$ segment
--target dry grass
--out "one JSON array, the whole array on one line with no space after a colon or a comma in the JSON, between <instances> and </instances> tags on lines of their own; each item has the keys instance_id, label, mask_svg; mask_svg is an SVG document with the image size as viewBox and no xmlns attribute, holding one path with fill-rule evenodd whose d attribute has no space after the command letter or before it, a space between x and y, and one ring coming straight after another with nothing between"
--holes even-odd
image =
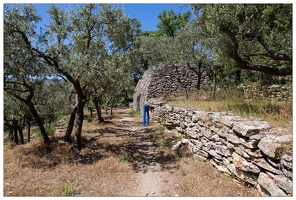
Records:
<instances>
[{"instance_id":1,"label":"dry grass","mask_svg":"<svg viewBox=\"0 0 296 200\"><path fill-rule=\"evenodd\" d=\"M192 160L186 148L176 153L170 149L172 142L178 140L177 136L166 132L162 127L152 121L149 127L142 128L140 118L132 118L127 110L117 110L113 117L106 116L106 122L98 124L95 120L88 120L91 121L83 126L83 139L84 147L79 154L74 154L71 150L71 145L59 146L56 142L49 146L41 144L38 138L27 144L12 147L9 143L4 145L4 196L123 196L137 196L143 176L151 166L157 171L149 177L155 181L156 174L162 177L160 184L162 189L160 196L173 196L177 194L181 196L257 196L256 189L244 186L216 170L211 164L196 160ZM56 135L54 140L58 140L60 136ZM150 164L155 163L155 167Z\"/></svg>"},{"instance_id":2,"label":"dry grass","mask_svg":"<svg viewBox=\"0 0 296 200\"><path fill-rule=\"evenodd\" d=\"M236 91L234 89L231 93L221 92L223 95L217 97L215 100L211 99L209 92L201 92L198 94L199 98L193 98L187 99L183 97L166 99L168 102L175 105L183 106L189 108L193 108L210 111L219 112L230 112L247 118L254 117L258 117L263 119L275 126L292 128L292 119L293 115L292 104L292 99L276 100L271 100L266 98L252 97L254 98L245 99L241 91Z\"/></svg>"},{"instance_id":3,"label":"dry grass","mask_svg":"<svg viewBox=\"0 0 296 200\"><path fill-rule=\"evenodd\" d=\"M4 158L5 162L4 167L4 195L7 196L112 196L123 195L113 188L124 187L126 183L132 182L133 178L135 174L129 164L124 162L118 162L118 158L115 156L109 156L91 164L80 163L71 152L69 147L57 147L51 152L46 153L42 156L37 149L36 142L34 145L28 144L22 146L18 146L13 149L9 149L5 144L4 151ZM74 192L69 192L72 188Z\"/></svg>"},{"instance_id":4,"label":"dry grass","mask_svg":"<svg viewBox=\"0 0 296 200\"><path fill-rule=\"evenodd\" d=\"M177 191L179 196L220 196L218 197L227 196L258 196L258 191L254 187L250 187L235 179L226 175L221 173L208 162L201 161L189 157L183 158L180 162L180 169L168 183L173 183L173 190Z\"/></svg>"}]
</instances>

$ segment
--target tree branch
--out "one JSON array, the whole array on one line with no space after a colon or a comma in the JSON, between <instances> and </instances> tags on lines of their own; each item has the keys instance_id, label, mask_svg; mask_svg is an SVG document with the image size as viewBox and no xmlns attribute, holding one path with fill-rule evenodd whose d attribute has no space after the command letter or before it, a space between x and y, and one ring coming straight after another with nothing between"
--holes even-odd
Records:
<instances>
[{"instance_id":1,"label":"tree branch","mask_svg":"<svg viewBox=\"0 0 296 200\"><path fill-rule=\"evenodd\" d=\"M268 53L269 57L274 60L279 60L292 61L292 56L285 54L276 54L273 49L270 48L270 47L265 41L262 36L257 33L258 32L252 31L254 32L247 33L246 36L254 38L258 39L257 40Z\"/></svg>"},{"instance_id":2,"label":"tree branch","mask_svg":"<svg viewBox=\"0 0 296 200\"><path fill-rule=\"evenodd\" d=\"M227 34L230 39L231 39L233 46L232 52L228 55L235 60L238 65L239 68L244 69L258 71L268 74L273 75L277 75L281 76L292 75L292 66L284 68L273 68L265 66L258 65L254 65L249 63L241 58L238 53L238 49L239 47L238 42L234 34L229 30L224 27L219 27L219 30L224 33ZM268 52L269 54L273 52ZM292 60L287 60L289 61L293 60L291 59ZM263 42L263 41L264 40L260 41Z\"/></svg>"},{"instance_id":3,"label":"tree branch","mask_svg":"<svg viewBox=\"0 0 296 200\"><path fill-rule=\"evenodd\" d=\"M23 90L11 88L4 86L4 89L7 90L13 91L16 92L21 92L22 93L29 92L29 90Z\"/></svg>"},{"instance_id":4,"label":"tree branch","mask_svg":"<svg viewBox=\"0 0 296 200\"><path fill-rule=\"evenodd\" d=\"M10 91L6 88L4 88L5 91L16 98L20 100L20 101L25 103L26 99L23 98Z\"/></svg>"}]
</instances>

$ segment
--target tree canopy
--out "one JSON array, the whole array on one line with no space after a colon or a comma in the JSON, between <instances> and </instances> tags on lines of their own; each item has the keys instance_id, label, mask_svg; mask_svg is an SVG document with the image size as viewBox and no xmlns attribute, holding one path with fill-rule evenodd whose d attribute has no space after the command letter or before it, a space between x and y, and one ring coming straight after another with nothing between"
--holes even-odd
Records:
<instances>
[{"instance_id":1,"label":"tree canopy","mask_svg":"<svg viewBox=\"0 0 296 200\"><path fill-rule=\"evenodd\" d=\"M292 75L292 4L205 4L200 6L192 5L196 13L201 12L198 18L199 22L206 25L206 29L215 40L219 41L219 36L223 43L223 45L221 49L226 58L229 57L235 61L240 69L244 69L258 71L273 75ZM227 40L219 35L227 36Z\"/></svg>"},{"instance_id":2,"label":"tree canopy","mask_svg":"<svg viewBox=\"0 0 296 200\"><path fill-rule=\"evenodd\" d=\"M70 85L71 90L63 92L76 94L76 102L73 106L76 118L74 137L74 148L78 150L81 148L81 133L83 121L83 109L90 93L95 93L93 83L96 82L96 87L103 91L107 80L104 76L107 76L113 84L120 79L122 87L109 87L105 93L119 94L124 89L125 81L129 81L131 75L132 64L128 62L128 51L139 27L138 20L127 17L123 12L123 9L115 5L107 4L87 4L77 5L75 10L70 9L66 10L54 4L49 7L48 12L51 20L49 25L38 35L35 30L37 23L42 18L37 15L34 5L29 4L5 6L4 30L5 56L4 60L5 66L5 93L11 95L27 105L35 115L35 120L40 122L39 127L44 137L44 142L49 143L49 139L35 104L34 97L35 92L41 83L50 76L59 77ZM110 59L113 52L123 51L119 63L117 59ZM94 81L99 78L105 81ZM75 125L72 122L69 126ZM73 129L69 127L69 132ZM28 97L25 93L29 93Z\"/></svg>"}]
</instances>

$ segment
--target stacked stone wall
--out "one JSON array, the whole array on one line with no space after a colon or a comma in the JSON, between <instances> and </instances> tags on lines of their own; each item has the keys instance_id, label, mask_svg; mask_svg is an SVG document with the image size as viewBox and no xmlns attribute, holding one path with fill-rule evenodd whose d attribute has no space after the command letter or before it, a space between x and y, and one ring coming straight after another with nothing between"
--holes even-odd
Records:
<instances>
[{"instance_id":1,"label":"stacked stone wall","mask_svg":"<svg viewBox=\"0 0 296 200\"><path fill-rule=\"evenodd\" d=\"M242 88L244 92L244 95L246 99L251 99L255 97L268 98L272 100L276 100L278 101L292 99L292 84L278 85L275 84L271 85L248 85L242 84L238 86L238 88Z\"/></svg>"},{"instance_id":2,"label":"stacked stone wall","mask_svg":"<svg viewBox=\"0 0 296 200\"><path fill-rule=\"evenodd\" d=\"M158 73L159 70L153 67L151 67L144 73L142 77L137 84L133 98L133 109L137 111L141 111L142 106L148 103L149 98L156 98L163 97L167 98L179 96L186 96L192 94L197 94L197 87L198 77L194 71L190 70L177 71L170 68L171 71L164 72ZM201 81L201 88L208 86L210 82L208 77L202 76Z\"/></svg>"},{"instance_id":3,"label":"stacked stone wall","mask_svg":"<svg viewBox=\"0 0 296 200\"><path fill-rule=\"evenodd\" d=\"M150 106L150 110L152 118L178 134L182 134L184 139L176 143L172 148L177 148L181 145L187 144L194 156L200 159L209 161L215 167L222 172L236 177L257 188L262 196L292 196L292 144L292 135L283 135L275 134L272 128L267 122L257 118L247 119L241 117L230 113L218 112L211 112L189 109L168 104L159 99L151 99L147 102Z\"/></svg>"},{"instance_id":4,"label":"stacked stone wall","mask_svg":"<svg viewBox=\"0 0 296 200\"><path fill-rule=\"evenodd\" d=\"M158 98L163 97L165 98L185 96L193 97L189 95L195 94L194 98L200 98L196 95L198 94L197 87L198 77L194 71L190 70L178 71L174 70L165 72L158 73L158 71L155 67L151 67L144 73L142 77L137 84L133 98L133 109L138 112L141 111L143 105L148 103L148 100L152 98ZM264 86L246 85L242 84L237 87L240 88L244 91L244 96L246 99L259 98L268 98L273 99L279 101L290 99L292 99L292 85L270 85ZM208 90L212 84L209 78L205 76L202 76L200 86L202 90L207 88ZM221 87L223 87L223 83L221 83Z\"/></svg>"}]
</instances>

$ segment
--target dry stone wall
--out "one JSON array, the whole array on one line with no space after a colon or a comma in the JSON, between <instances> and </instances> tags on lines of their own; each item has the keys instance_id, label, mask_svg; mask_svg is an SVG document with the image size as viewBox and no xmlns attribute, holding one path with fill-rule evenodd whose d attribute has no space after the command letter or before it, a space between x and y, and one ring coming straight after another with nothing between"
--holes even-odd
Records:
<instances>
[{"instance_id":1,"label":"dry stone wall","mask_svg":"<svg viewBox=\"0 0 296 200\"><path fill-rule=\"evenodd\" d=\"M242 88L244 92L244 95L246 99L251 99L255 97L259 97L279 100L285 100L292 99L292 84L278 85L275 84L271 85L246 85L242 84L238 86L238 88Z\"/></svg>"},{"instance_id":2,"label":"dry stone wall","mask_svg":"<svg viewBox=\"0 0 296 200\"><path fill-rule=\"evenodd\" d=\"M189 94L197 94L197 88L198 76L192 70L178 71L170 69L171 71L162 72L160 73L158 68L152 67L145 72L137 84L133 98L133 109L138 112L142 110L142 106L148 103L148 100L152 98L157 98L164 97L164 98L185 96ZM240 88L244 91L244 97L247 99L252 99L256 97L268 98L272 99L281 100L285 100L292 99L292 85L270 85L264 86L246 85L242 84L237 87ZM209 78L204 75L201 79L201 89L210 88L212 84Z\"/></svg>"},{"instance_id":3,"label":"dry stone wall","mask_svg":"<svg viewBox=\"0 0 296 200\"><path fill-rule=\"evenodd\" d=\"M189 109L168 104L159 99L151 98L148 102L151 114L153 120L156 120L168 128L177 132L177 134L182 134L184 139L174 144L172 149L176 149L181 145L187 144L194 156L200 159L209 161L219 170L225 173L236 177L256 187L262 196L292 196L292 150L286 151L287 147L292 144L292 135L281 135L273 134L272 128L267 122L257 118L247 119L241 117L230 113L218 112L211 112Z\"/></svg>"},{"instance_id":4,"label":"dry stone wall","mask_svg":"<svg viewBox=\"0 0 296 200\"><path fill-rule=\"evenodd\" d=\"M137 84L133 98L133 109L137 111L141 111L143 105L148 103L149 98L155 98L164 97L166 98L178 96L186 96L186 94L195 93L197 92L196 85L197 87L198 77L192 70L178 71L170 69L172 71L167 71L164 73L157 69L155 67L151 67L145 72ZM210 84L209 78L202 75L201 82L201 88L206 86Z\"/></svg>"}]
</instances>

